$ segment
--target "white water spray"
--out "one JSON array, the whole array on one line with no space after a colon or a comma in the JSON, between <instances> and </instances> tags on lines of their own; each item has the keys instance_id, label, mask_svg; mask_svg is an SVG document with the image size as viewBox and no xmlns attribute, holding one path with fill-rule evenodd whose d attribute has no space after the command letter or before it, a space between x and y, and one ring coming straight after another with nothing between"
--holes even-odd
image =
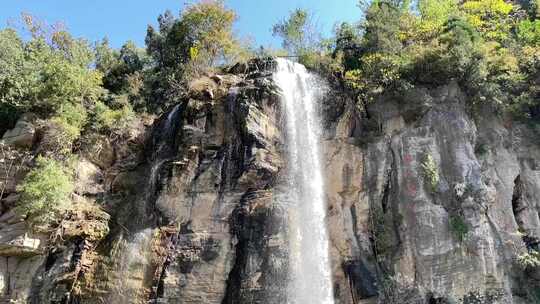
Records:
<instances>
[{"instance_id":1,"label":"white water spray","mask_svg":"<svg viewBox=\"0 0 540 304\"><path fill-rule=\"evenodd\" d=\"M141 231L134 234L131 240L124 240L118 249L122 250L119 262L119 266L111 294L109 295L107 303L123 304L136 303L142 303L146 295L144 287L145 277L152 263L151 259L153 230L149 228Z\"/></svg>"},{"instance_id":2,"label":"white water spray","mask_svg":"<svg viewBox=\"0 0 540 304\"><path fill-rule=\"evenodd\" d=\"M288 292L289 304L333 304L332 280L329 256L329 244L326 219L326 207L320 149L320 127L321 123L318 114L316 102L321 90L313 76L309 74L304 66L284 59L277 59L278 64L277 71L274 75L274 80L281 90L286 126L286 142L288 170L287 177L288 187L286 195L292 204L290 208L289 220L291 281Z\"/></svg>"}]
</instances>

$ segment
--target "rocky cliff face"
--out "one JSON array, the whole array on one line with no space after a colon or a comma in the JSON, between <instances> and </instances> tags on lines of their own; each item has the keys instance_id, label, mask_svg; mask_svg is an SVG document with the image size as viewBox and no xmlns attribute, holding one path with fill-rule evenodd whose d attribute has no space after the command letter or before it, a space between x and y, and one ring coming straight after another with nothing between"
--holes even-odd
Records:
<instances>
[{"instance_id":1,"label":"rocky cliff face","mask_svg":"<svg viewBox=\"0 0 540 304\"><path fill-rule=\"evenodd\" d=\"M281 170L287 166L283 154L282 114L278 91L271 78L275 63L270 60L235 66L229 74L208 76L190 84L191 95L147 127L139 126L129 138L114 142L97 136L80 146L75 199L78 211L67 215L55 232L32 232L10 210L17 198L16 184L24 173L24 147L40 147L40 137L28 119L9 133L10 154L22 164L21 170L1 172L3 190L0 223L0 303L286 303L285 291L288 268L286 211L278 196L284 186ZM359 110L352 98L338 88L330 89L323 102L324 142L330 245L336 304L383 303L531 303L540 279L534 268L521 268L516 260L535 247L540 235L540 179L537 162L540 152L535 133L486 109L474 118L466 108L467 97L456 83L436 88L415 88L399 96L386 95L366 109Z\"/></svg>"}]
</instances>

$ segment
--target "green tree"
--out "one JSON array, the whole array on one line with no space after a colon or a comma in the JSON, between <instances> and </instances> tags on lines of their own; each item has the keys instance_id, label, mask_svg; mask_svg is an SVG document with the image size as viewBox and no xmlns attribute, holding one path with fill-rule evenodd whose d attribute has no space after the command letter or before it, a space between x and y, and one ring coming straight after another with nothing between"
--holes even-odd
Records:
<instances>
[{"instance_id":1,"label":"green tree","mask_svg":"<svg viewBox=\"0 0 540 304\"><path fill-rule=\"evenodd\" d=\"M92 102L98 99L101 93L101 73L89 67L94 61L93 51L85 40L72 38L67 32L58 32L53 34L52 40L48 42L45 37L37 36L26 42L22 41L14 30L10 29L0 30L0 51L1 55L0 62L0 103L18 108L22 111L33 111L45 115L54 114L63 104L70 103Z\"/></svg>"},{"instance_id":2,"label":"green tree","mask_svg":"<svg viewBox=\"0 0 540 304\"><path fill-rule=\"evenodd\" d=\"M96 45L96 68L103 73L103 86L110 92L119 95L126 94L133 100L140 98L138 89L133 89L133 78L142 77L145 69L148 65L148 59L144 50L137 47L134 42L129 41L124 44L119 51L111 49L106 39Z\"/></svg>"},{"instance_id":3,"label":"green tree","mask_svg":"<svg viewBox=\"0 0 540 304\"><path fill-rule=\"evenodd\" d=\"M215 0L208 0L186 6L179 18L175 18L169 10L158 17L159 31L155 30L152 26L148 26L146 41L148 53L153 57L160 67L175 67L195 60L206 66L212 66L221 61L226 60L237 52L238 42L233 34L232 27L237 15L231 10L225 7L223 1Z\"/></svg>"},{"instance_id":4,"label":"green tree","mask_svg":"<svg viewBox=\"0 0 540 304\"><path fill-rule=\"evenodd\" d=\"M311 14L307 11L302 9L297 9L289 13L288 17L273 26L273 35L282 39L282 46L288 55L296 57L297 61L312 70L331 77L336 74L342 74L341 70L340 61L345 51L337 49L335 45L337 40L335 39L323 39L316 29L316 25ZM343 46L346 40L341 40Z\"/></svg>"},{"instance_id":5,"label":"green tree","mask_svg":"<svg viewBox=\"0 0 540 304\"><path fill-rule=\"evenodd\" d=\"M62 123L57 125L65 129L59 133L80 134L81 124L69 125L69 122L80 121L75 116L86 116L86 113L77 113L68 109L77 108L78 111L84 111L102 97L103 91L102 86L102 74L91 67L94 62L94 53L86 40L73 38L70 34L64 31L49 31L38 27L38 23L26 15L26 20L31 37L28 41L23 41L13 29L0 30L0 115L9 118L0 122L0 130L4 130L10 127L20 114L26 112L33 112L44 118L56 117ZM65 136L64 138L73 138L73 136ZM75 117L67 117L68 114Z\"/></svg>"},{"instance_id":6,"label":"green tree","mask_svg":"<svg viewBox=\"0 0 540 304\"><path fill-rule=\"evenodd\" d=\"M272 31L274 36L282 38L282 45L292 56L303 56L310 52L314 52L320 39L317 36L315 32L315 26L311 16L305 9L296 9L290 13L290 15L284 20L274 25Z\"/></svg>"},{"instance_id":7,"label":"green tree","mask_svg":"<svg viewBox=\"0 0 540 304\"><path fill-rule=\"evenodd\" d=\"M241 45L233 33L233 25L236 19L235 12L226 8L222 0L207 0L187 5L177 19L169 10L158 17L159 28L157 30L152 26L148 26L146 41L147 53L154 59L155 67L147 78L147 87L151 95L148 99L170 102L182 96L185 92L186 83L189 79L214 66L234 60L243 52ZM152 109L156 110L163 107L163 103L154 104Z\"/></svg>"},{"instance_id":8,"label":"green tree","mask_svg":"<svg viewBox=\"0 0 540 304\"><path fill-rule=\"evenodd\" d=\"M118 65L120 64L119 59L119 55L118 51L114 49L110 46L108 38L103 38L102 40L96 43L94 47L95 51L95 57L96 55L95 61L96 69L100 71L105 76Z\"/></svg>"},{"instance_id":9,"label":"green tree","mask_svg":"<svg viewBox=\"0 0 540 304\"><path fill-rule=\"evenodd\" d=\"M351 70L359 68L359 58L361 54L362 46L362 42L360 33L358 27L353 25L349 23L344 22L339 25L335 30L335 46L333 54L333 58L341 57L341 62L343 66L345 71Z\"/></svg>"},{"instance_id":10,"label":"green tree","mask_svg":"<svg viewBox=\"0 0 540 304\"><path fill-rule=\"evenodd\" d=\"M456 78L460 79L470 73L475 64L475 60L479 58L478 47L481 42L481 38L477 31L468 23L461 19L452 19L447 24L443 34L440 35L440 40L447 50L440 58L444 63L441 65L446 66L449 73L449 78ZM450 65L453 69L449 69Z\"/></svg>"},{"instance_id":11,"label":"green tree","mask_svg":"<svg viewBox=\"0 0 540 304\"><path fill-rule=\"evenodd\" d=\"M379 1L373 1L366 11L365 21L363 26L364 30L364 48L367 53L381 53L396 54L401 50L402 46L399 38L400 26L400 19L403 12L399 4L394 1Z\"/></svg>"},{"instance_id":12,"label":"green tree","mask_svg":"<svg viewBox=\"0 0 540 304\"><path fill-rule=\"evenodd\" d=\"M30 74L25 72L30 68L26 63L25 58L24 43L13 29L0 30L0 134L14 125L18 117L22 112L20 106L23 102L21 99L22 96L28 95L28 87L33 82Z\"/></svg>"}]
</instances>

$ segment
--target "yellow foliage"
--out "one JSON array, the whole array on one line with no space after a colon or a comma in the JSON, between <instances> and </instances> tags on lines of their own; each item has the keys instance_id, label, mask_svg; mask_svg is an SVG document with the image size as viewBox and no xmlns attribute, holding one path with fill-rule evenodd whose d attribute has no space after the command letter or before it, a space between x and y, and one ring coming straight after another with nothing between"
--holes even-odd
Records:
<instances>
[{"instance_id":1,"label":"yellow foliage","mask_svg":"<svg viewBox=\"0 0 540 304\"><path fill-rule=\"evenodd\" d=\"M364 56L361 60L361 68L355 70L347 71L345 75L346 82L351 88L362 91L368 95L378 94L386 88L395 84L399 81L401 76L400 69L402 64L399 56L380 53L372 53Z\"/></svg>"},{"instance_id":2,"label":"yellow foliage","mask_svg":"<svg viewBox=\"0 0 540 304\"><path fill-rule=\"evenodd\" d=\"M462 4L462 8L466 16L467 21L487 38L499 41L503 41L509 38L509 34L511 29L511 21L510 14L514 8L513 5L503 0L476 0L474 1L466 1Z\"/></svg>"},{"instance_id":3,"label":"yellow foliage","mask_svg":"<svg viewBox=\"0 0 540 304\"><path fill-rule=\"evenodd\" d=\"M216 57L220 55L227 55L235 52L235 49L238 45L232 31L232 25L236 19L236 15L234 11L226 8L223 1L215 0L208 0L193 4L188 5L182 14L183 22L192 26L193 30L197 31L197 40L195 50L190 49L190 55L199 58L201 54L202 49L212 57Z\"/></svg>"},{"instance_id":4,"label":"yellow foliage","mask_svg":"<svg viewBox=\"0 0 540 304\"><path fill-rule=\"evenodd\" d=\"M510 74L519 72L519 62L515 55L507 48L502 48L499 43L492 41L484 43L481 50L483 52L487 62L487 66L495 73L505 73Z\"/></svg>"},{"instance_id":5,"label":"yellow foliage","mask_svg":"<svg viewBox=\"0 0 540 304\"><path fill-rule=\"evenodd\" d=\"M483 16L484 17L496 15L505 16L509 14L513 9L513 5L503 0L477 0L475 1L465 1L463 4L463 9L471 14Z\"/></svg>"},{"instance_id":6,"label":"yellow foliage","mask_svg":"<svg viewBox=\"0 0 540 304\"><path fill-rule=\"evenodd\" d=\"M191 46L189 51L190 55L190 59L192 60L196 60L198 58L199 50L197 47L193 46Z\"/></svg>"}]
</instances>

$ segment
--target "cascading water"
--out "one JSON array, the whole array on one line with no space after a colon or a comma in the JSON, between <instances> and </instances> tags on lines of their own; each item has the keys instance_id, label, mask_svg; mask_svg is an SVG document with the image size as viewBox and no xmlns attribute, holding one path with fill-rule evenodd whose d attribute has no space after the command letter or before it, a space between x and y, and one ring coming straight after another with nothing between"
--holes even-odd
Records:
<instances>
[{"instance_id":1,"label":"cascading water","mask_svg":"<svg viewBox=\"0 0 540 304\"><path fill-rule=\"evenodd\" d=\"M145 291L143 287L143 283L146 274L151 264L151 245L153 234L153 229L148 228L134 234L131 240L126 240L121 243L121 254L117 271L118 276L113 289L114 290L109 296L108 303L124 304L133 303L137 303L137 299L142 299L145 295Z\"/></svg>"},{"instance_id":2,"label":"cascading water","mask_svg":"<svg viewBox=\"0 0 540 304\"><path fill-rule=\"evenodd\" d=\"M182 105L178 104L168 113L165 119L161 121L155 130L152 137L154 141L152 153L149 158L150 162L148 180L145 190L145 194L136 205L137 210L126 226L132 229L125 228L118 249L118 277L113 287L113 291L109 296L108 303L124 304L133 303L142 303L147 294L143 286L148 280L147 276L152 264L152 241L155 230L152 226L152 213L158 190L159 174L165 164L173 160L176 152L175 147L176 136L179 126L178 122Z\"/></svg>"},{"instance_id":3,"label":"cascading water","mask_svg":"<svg viewBox=\"0 0 540 304\"><path fill-rule=\"evenodd\" d=\"M331 271L329 257L329 243L326 222L326 208L320 150L320 121L318 115L316 100L320 95L321 89L314 77L308 73L304 66L284 59L277 59L277 70L274 76L274 80L282 92L282 98L286 128L286 143L288 168L287 175L287 189L285 194L291 203L289 218L290 262L290 281L288 294L289 304L334 304L333 297Z\"/></svg>"}]
</instances>

